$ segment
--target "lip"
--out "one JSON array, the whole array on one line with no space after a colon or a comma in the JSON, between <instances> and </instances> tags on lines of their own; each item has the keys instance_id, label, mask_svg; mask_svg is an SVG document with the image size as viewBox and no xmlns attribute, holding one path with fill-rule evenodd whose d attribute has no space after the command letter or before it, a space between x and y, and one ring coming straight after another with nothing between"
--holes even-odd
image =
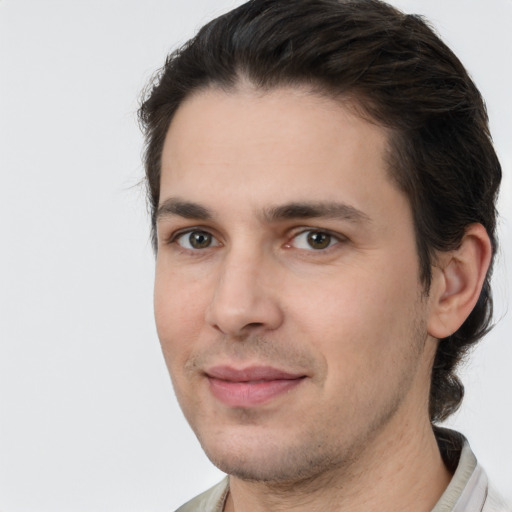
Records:
<instances>
[{"instance_id":1,"label":"lip","mask_svg":"<svg viewBox=\"0 0 512 512\"><path fill-rule=\"evenodd\" d=\"M298 373L292 373L268 366L255 366L239 369L228 366L214 366L205 372L209 382L211 392L217 399L229 407L242 408L254 407L266 403L279 396L290 391L302 383L306 375Z\"/></svg>"}]
</instances>

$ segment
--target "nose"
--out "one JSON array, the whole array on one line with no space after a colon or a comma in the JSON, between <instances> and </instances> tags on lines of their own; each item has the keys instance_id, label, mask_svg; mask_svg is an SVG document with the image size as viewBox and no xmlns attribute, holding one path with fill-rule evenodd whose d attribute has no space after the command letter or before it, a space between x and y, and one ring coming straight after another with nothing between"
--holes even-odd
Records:
<instances>
[{"instance_id":1,"label":"nose","mask_svg":"<svg viewBox=\"0 0 512 512\"><path fill-rule=\"evenodd\" d=\"M272 262L265 261L264 255L237 253L233 250L222 262L219 269L212 298L206 312L206 320L212 327L226 335L238 338L244 337L255 332L261 333L277 329L283 321L283 312L279 302L279 295L278 284Z\"/></svg>"}]
</instances>

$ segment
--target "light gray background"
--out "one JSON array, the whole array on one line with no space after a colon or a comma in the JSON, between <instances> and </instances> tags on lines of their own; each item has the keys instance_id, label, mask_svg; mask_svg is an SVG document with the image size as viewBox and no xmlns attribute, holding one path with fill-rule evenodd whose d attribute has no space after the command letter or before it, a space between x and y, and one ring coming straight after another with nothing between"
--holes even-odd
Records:
<instances>
[{"instance_id":1,"label":"light gray background","mask_svg":"<svg viewBox=\"0 0 512 512\"><path fill-rule=\"evenodd\" d=\"M217 481L221 475L206 459L178 410L160 353L152 316L153 259L148 241L148 224L142 190L136 185L142 175L140 156L142 143L135 116L138 93L169 50L192 35L206 20L241 2L221 0L0 0L0 501L0 510L7 512L170 511L197 492ZM463 372L468 394L461 412L450 423L464 432L500 491L512 499L512 371L512 323L507 311L511 289L512 107L511 93L512 31L512 0L395 0L406 11L426 14L465 63L488 101L492 128L505 173L501 206L502 251L495 274L496 311L501 322L476 351Z\"/></svg>"}]
</instances>

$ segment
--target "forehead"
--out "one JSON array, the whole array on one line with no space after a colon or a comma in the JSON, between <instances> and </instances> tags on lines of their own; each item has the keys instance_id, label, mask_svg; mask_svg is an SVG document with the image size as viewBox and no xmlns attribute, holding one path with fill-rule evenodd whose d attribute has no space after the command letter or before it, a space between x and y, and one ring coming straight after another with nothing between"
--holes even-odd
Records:
<instances>
[{"instance_id":1,"label":"forehead","mask_svg":"<svg viewBox=\"0 0 512 512\"><path fill-rule=\"evenodd\" d=\"M352 194L351 203L367 200L370 190L378 190L384 182L390 187L385 156L387 151L388 131L361 118L346 104L297 87L283 88L262 92L249 87L242 87L234 91L207 89L188 98L178 109L169 128L163 149L160 203L170 195L179 196L186 193L186 199L208 201L210 205L224 200L229 192L235 195L245 194L249 202L257 203L259 198L263 201L277 204L287 201L315 200L330 201L347 200L344 196Z\"/></svg>"},{"instance_id":2,"label":"forehead","mask_svg":"<svg viewBox=\"0 0 512 512\"><path fill-rule=\"evenodd\" d=\"M335 99L305 86L280 87L268 90L261 90L247 83L243 83L233 89L225 90L213 87L197 91L185 99L175 113L168 131L165 146L173 144L178 131L180 142L191 136L204 147L210 143L225 144L231 149L242 142L250 142L248 137L257 137L257 142L264 143L278 140L283 145L286 141L299 150L299 144L304 142L315 143L319 151L330 143L341 144L343 139L356 132L371 136L374 142L387 143L389 130L362 118L358 113L364 111L356 100L342 97ZM202 135L207 137L197 141L200 129ZM319 146L321 140L326 143Z\"/></svg>"}]
</instances>

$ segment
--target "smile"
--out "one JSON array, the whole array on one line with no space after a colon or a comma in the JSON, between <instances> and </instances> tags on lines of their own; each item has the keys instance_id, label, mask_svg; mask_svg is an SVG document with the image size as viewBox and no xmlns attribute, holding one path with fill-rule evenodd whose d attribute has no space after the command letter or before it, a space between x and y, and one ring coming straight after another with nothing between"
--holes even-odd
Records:
<instances>
[{"instance_id":1,"label":"smile","mask_svg":"<svg viewBox=\"0 0 512 512\"><path fill-rule=\"evenodd\" d=\"M252 367L239 370L226 366L219 366L209 369L206 373L212 394L220 401L229 407L242 408L253 407L267 402L278 396L290 391L301 383L306 375L298 374L293 374L269 367Z\"/></svg>"}]
</instances>

